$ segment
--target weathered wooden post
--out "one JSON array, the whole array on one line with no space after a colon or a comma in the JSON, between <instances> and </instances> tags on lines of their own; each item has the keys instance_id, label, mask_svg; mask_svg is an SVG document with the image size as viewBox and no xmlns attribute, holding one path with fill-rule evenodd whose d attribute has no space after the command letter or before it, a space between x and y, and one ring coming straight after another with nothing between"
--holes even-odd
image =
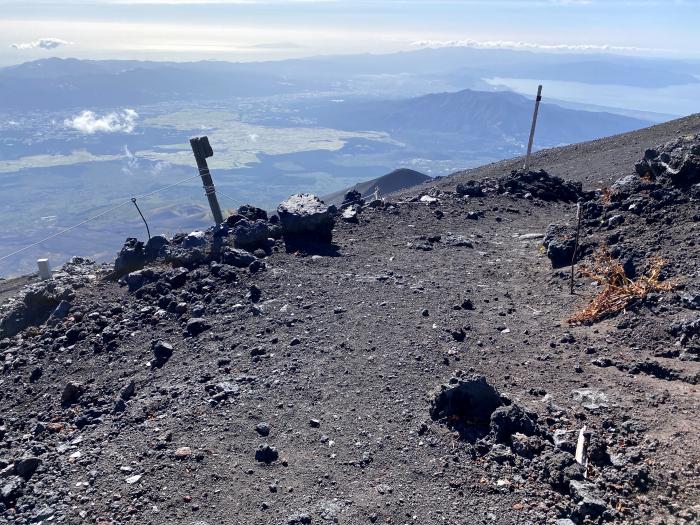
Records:
<instances>
[{"instance_id":1,"label":"weathered wooden post","mask_svg":"<svg viewBox=\"0 0 700 525\"><path fill-rule=\"evenodd\" d=\"M196 160L200 175L202 179L204 189L215 221L217 225L223 223L223 217L215 191L215 189L206 159L214 155L207 136L202 137L195 137L190 139L190 144Z\"/></svg>"},{"instance_id":2,"label":"weathered wooden post","mask_svg":"<svg viewBox=\"0 0 700 525\"><path fill-rule=\"evenodd\" d=\"M538 88L532 122L529 138L527 153L523 169L526 173L529 170L531 153L532 148L533 144L539 107L541 101L542 85L539 85Z\"/></svg>"}]
</instances>

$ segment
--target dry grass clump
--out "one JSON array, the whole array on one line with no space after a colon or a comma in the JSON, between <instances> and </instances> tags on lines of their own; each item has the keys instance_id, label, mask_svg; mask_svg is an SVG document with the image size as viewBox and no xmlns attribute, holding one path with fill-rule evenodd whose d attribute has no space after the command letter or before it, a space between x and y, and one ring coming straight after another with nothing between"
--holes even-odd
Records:
<instances>
[{"instance_id":1,"label":"dry grass clump","mask_svg":"<svg viewBox=\"0 0 700 525\"><path fill-rule=\"evenodd\" d=\"M595 255L592 267L582 266L579 269L581 273L599 283L603 288L584 309L571 316L567 321L571 323L591 323L621 311L634 302L639 300L643 300L652 292L670 291L676 287L676 283L671 281L661 282L659 278L666 261L659 257L651 257L646 274L634 280L628 278L620 262L611 256L606 246L601 246L599 252Z\"/></svg>"},{"instance_id":2,"label":"dry grass clump","mask_svg":"<svg viewBox=\"0 0 700 525\"><path fill-rule=\"evenodd\" d=\"M642 181L648 184L653 183L655 179L654 180L654 175L651 170L652 169L648 169L640 178Z\"/></svg>"},{"instance_id":3,"label":"dry grass clump","mask_svg":"<svg viewBox=\"0 0 700 525\"><path fill-rule=\"evenodd\" d=\"M606 205L611 203L612 197L612 192L609 187L604 187L603 189L602 187L600 199L602 203Z\"/></svg>"}]
</instances>

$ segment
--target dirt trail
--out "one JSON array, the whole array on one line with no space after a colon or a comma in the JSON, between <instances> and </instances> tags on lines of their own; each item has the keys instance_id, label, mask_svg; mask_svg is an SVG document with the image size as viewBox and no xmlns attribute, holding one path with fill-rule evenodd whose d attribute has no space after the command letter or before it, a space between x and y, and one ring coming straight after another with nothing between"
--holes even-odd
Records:
<instances>
[{"instance_id":1,"label":"dirt trail","mask_svg":"<svg viewBox=\"0 0 700 525\"><path fill-rule=\"evenodd\" d=\"M698 312L683 305L682 293L700 290L697 254L697 199L662 209L656 223L624 210L624 223L585 225L584 246L593 246L617 234L615 247L661 252L669 261L669 276L683 277L683 288L589 326L570 326L565 320L596 293L589 280L577 276L575 296L569 294L568 268L554 269L540 245L550 223L572 223L576 204L493 194L465 199L455 194L456 183L504 175L519 161L507 161L439 180L388 198L395 205L363 208L357 224L338 222L333 236L337 256L287 253L280 241L264 262L264 271L235 270L235 281L215 265L201 264L190 270L180 288L165 286L175 271L159 262L153 282L133 293L120 284L78 275L69 315L52 328L32 329L0 343L6 362L0 381L0 469L13 468L11 460L32 455L42 460L35 473L3 505L0 520L18 524L53 516L58 523L145 524L446 523L589 523L690 524L698 519L700 445L694 427L700 412L698 385L700 363L677 351L690 347L668 332L674 320L698 318ZM534 167L593 186L631 173L646 148L688 132L700 133L700 117L695 116L637 133L536 154ZM429 409L441 384L458 384L474 374L484 376L525 420L536 417L536 431L511 433L505 443L486 436L490 429L457 419L433 420ZM591 431L591 460L587 480L572 458L577 436L583 424ZM172 355L153 367L155 341L172 344ZM279 455L268 463L256 460L256 450L267 442ZM74 401L60 405L66 383L80 383ZM204 330L194 336L187 321L204 318ZM466 439L465 427L484 439Z\"/></svg>"}]
</instances>

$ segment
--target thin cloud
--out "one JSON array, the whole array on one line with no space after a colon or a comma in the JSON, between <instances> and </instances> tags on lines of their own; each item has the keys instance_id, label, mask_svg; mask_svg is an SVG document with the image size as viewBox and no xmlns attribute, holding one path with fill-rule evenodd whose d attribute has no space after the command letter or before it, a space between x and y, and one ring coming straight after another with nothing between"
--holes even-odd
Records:
<instances>
[{"instance_id":1,"label":"thin cloud","mask_svg":"<svg viewBox=\"0 0 700 525\"><path fill-rule=\"evenodd\" d=\"M132 133L136 126L136 121L138 118L138 113L132 109L125 109L120 112L112 112L101 117L97 116L94 112L87 110L82 111L79 115L64 121L65 126L85 134L106 133L114 133L118 132L127 133Z\"/></svg>"},{"instance_id":2,"label":"thin cloud","mask_svg":"<svg viewBox=\"0 0 700 525\"><path fill-rule=\"evenodd\" d=\"M204 4L235 5L267 5L290 4L305 4L328 3L334 3L339 0L101 0L100 3L113 4L138 5L142 4L159 5L199 5Z\"/></svg>"},{"instance_id":3,"label":"thin cloud","mask_svg":"<svg viewBox=\"0 0 700 525\"><path fill-rule=\"evenodd\" d=\"M62 39L54 38L42 38L37 40L29 42L21 43L13 43L9 47L20 50L39 49L51 50L64 45L68 45L70 43Z\"/></svg>"},{"instance_id":4,"label":"thin cloud","mask_svg":"<svg viewBox=\"0 0 700 525\"><path fill-rule=\"evenodd\" d=\"M264 43L256 44L248 46L249 48L254 49L269 49L273 50L282 49L300 49L304 47L298 44L291 42L272 42L270 43Z\"/></svg>"},{"instance_id":5,"label":"thin cloud","mask_svg":"<svg viewBox=\"0 0 700 525\"><path fill-rule=\"evenodd\" d=\"M655 51L654 49L630 46L620 46L593 44L541 44L529 42L517 41L479 41L468 39L461 40L423 40L412 42L411 46L427 48L462 47L481 49L498 49L527 50L561 52L643 52Z\"/></svg>"}]
</instances>

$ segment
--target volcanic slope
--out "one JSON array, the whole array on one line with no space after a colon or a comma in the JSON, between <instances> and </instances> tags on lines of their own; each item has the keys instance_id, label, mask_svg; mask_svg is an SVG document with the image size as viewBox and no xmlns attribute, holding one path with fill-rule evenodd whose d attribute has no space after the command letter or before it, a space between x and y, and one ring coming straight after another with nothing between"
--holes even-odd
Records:
<instances>
[{"instance_id":1,"label":"volcanic slope","mask_svg":"<svg viewBox=\"0 0 700 525\"><path fill-rule=\"evenodd\" d=\"M423 183L430 180L430 177L417 171L405 168L401 168L375 179L358 183L351 187L328 195L323 197L324 203L340 205L343 201L343 198L347 192L353 190L358 191L363 197L370 197L377 189L380 195L399 191L408 187L412 187Z\"/></svg>"},{"instance_id":2,"label":"volcanic slope","mask_svg":"<svg viewBox=\"0 0 700 525\"><path fill-rule=\"evenodd\" d=\"M700 317L693 294L700 293L697 245L700 210L696 188L642 190L635 202L583 191L551 177L583 182L587 191L634 173L647 148L700 133L699 115L645 130L535 154L536 184L508 174L523 161L516 158L434 181L361 208L358 224L337 221L332 247L309 253L285 250L281 240L253 271L197 262L186 273L158 262L146 270L152 283L130 292L128 287L102 278L111 270L77 261L55 279L71 286L66 316L0 341L5 363L0 381L0 522L22 522L124 524L470 523L579 525L586 523L688 524L698 522L700 442L697 438ZM603 243L643 274L647 253L665 257L664 282L674 282L674 291L656 292L621 312L591 324L571 325L566 321L601 289L577 272L574 295L570 295L568 267L553 269L542 243L550 223L571 227L577 210L567 192L578 193L586 202L581 240L584 264ZM576 442L583 425L589 438L587 469L573 461ZM445 403L447 391L462 396L462 403ZM700 151L700 135L681 144Z\"/></svg>"}]
</instances>

